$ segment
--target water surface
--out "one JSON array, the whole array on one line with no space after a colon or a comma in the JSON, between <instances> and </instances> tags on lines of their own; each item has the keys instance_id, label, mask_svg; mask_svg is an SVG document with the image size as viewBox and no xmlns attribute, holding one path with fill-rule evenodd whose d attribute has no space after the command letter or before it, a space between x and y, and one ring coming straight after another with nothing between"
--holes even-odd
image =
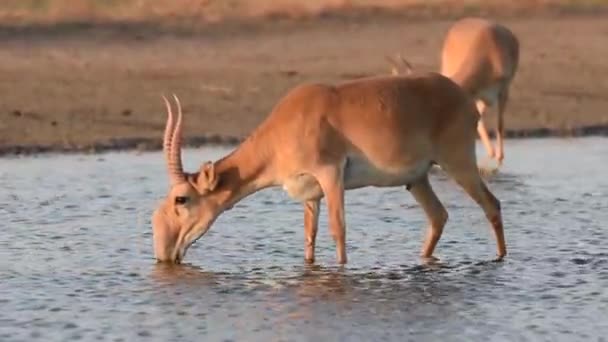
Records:
<instances>
[{"instance_id":1,"label":"water surface","mask_svg":"<svg viewBox=\"0 0 608 342\"><path fill-rule=\"evenodd\" d=\"M184 266L170 267L154 264L151 243L150 213L168 189L161 153L52 156L0 159L0 341L60 341L79 340L136 341L228 340L243 341L404 341L408 340L491 341L605 341L608 333L608 139L590 138L571 140L555 139L507 141L506 162L500 173L488 179L489 186L502 203L509 254L503 263L486 262L495 255L495 242L481 209L457 186L438 171L430 181L451 215L436 251L443 263L435 267L422 266L418 257L426 224L423 212L404 189L361 189L347 193L347 242L349 265L340 269L335 262L334 244L328 233L325 207L321 214L316 266L309 267L303 264L303 208L278 189L262 191L247 198L217 220L211 231L190 249ZM188 170L226 153L227 149L186 150L184 157Z\"/></svg>"}]
</instances>

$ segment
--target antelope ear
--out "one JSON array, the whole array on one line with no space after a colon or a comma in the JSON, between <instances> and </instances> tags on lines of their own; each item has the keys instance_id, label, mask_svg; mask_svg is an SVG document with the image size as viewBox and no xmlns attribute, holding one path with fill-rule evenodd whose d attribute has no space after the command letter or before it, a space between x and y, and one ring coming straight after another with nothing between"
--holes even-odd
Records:
<instances>
[{"instance_id":1,"label":"antelope ear","mask_svg":"<svg viewBox=\"0 0 608 342\"><path fill-rule=\"evenodd\" d=\"M213 191L216 187L219 181L219 178L215 170L214 163L210 161L207 161L200 167L199 174L197 181L197 186L200 190L209 191Z\"/></svg>"}]
</instances>

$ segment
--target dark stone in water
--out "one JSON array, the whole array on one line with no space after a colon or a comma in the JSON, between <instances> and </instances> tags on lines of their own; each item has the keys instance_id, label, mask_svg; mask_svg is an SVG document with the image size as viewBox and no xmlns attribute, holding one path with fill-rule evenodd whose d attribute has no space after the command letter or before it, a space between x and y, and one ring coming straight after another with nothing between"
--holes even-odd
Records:
<instances>
[{"instance_id":1,"label":"dark stone in water","mask_svg":"<svg viewBox=\"0 0 608 342\"><path fill-rule=\"evenodd\" d=\"M69 322L64 325L64 329L74 329L78 327L76 324Z\"/></svg>"},{"instance_id":2,"label":"dark stone in water","mask_svg":"<svg viewBox=\"0 0 608 342\"><path fill-rule=\"evenodd\" d=\"M589 263L590 261L589 259L577 258L573 258L575 259L571 259L571 262L578 265L584 265Z\"/></svg>"}]
</instances>

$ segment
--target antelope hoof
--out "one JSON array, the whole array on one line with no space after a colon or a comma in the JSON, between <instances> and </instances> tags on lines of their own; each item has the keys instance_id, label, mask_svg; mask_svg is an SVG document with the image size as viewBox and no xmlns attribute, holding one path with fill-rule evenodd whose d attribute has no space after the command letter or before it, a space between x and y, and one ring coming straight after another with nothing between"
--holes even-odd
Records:
<instances>
[{"instance_id":1,"label":"antelope hoof","mask_svg":"<svg viewBox=\"0 0 608 342\"><path fill-rule=\"evenodd\" d=\"M425 255L421 256L421 260L423 264L431 264L436 263L440 261L440 259L436 257L431 255L432 256L423 256Z\"/></svg>"},{"instance_id":2,"label":"antelope hoof","mask_svg":"<svg viewBox=\"0 0 608 342\"><path fill-rule=\"evenodd\" d=\"M497 255L497 257L491 261L495 262L502 262L504 258L505 254L501 254L503 255Z\"/></svg>"},{"instance_id":3,"label":"antelope hoof","mask_svg":"<svg viewBox=\"0 0 608 342\"><path fill-rule=\"evenodd\" d=\"M305 253L304 258L306 263L309 264L310 264L314 263L315 259L315 250L314 246L306 246L305 249Z\"/></svg>"}]
</instances>

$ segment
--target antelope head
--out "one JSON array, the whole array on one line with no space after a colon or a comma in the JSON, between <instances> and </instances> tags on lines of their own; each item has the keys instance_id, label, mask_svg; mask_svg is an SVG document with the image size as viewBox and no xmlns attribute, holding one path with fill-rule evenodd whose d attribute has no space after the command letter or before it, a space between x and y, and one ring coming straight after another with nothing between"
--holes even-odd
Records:
<instances>
[{"instance_id":1,"label":"antelope head","mask_svg":"<svg viewBox=\"0 0 608 342\"><path fill-rule=\"evenodd\" d=\"M181 157L182 113L181 105L177 96L173 95L177 106L177 117L175 121L169 101L163 96L168 115L163 142L163 149L167 165L170 184L168 195L154 212L152 218L154 251L157 261L164 262L180 263L183 259L187 250L195 241L206 233L221 211L217 201L213 199L211 195L218 184L218 180L213 163L208 161L203 164L198 172L189 174L184 172Z\"/></svg>"}]
</instances>

